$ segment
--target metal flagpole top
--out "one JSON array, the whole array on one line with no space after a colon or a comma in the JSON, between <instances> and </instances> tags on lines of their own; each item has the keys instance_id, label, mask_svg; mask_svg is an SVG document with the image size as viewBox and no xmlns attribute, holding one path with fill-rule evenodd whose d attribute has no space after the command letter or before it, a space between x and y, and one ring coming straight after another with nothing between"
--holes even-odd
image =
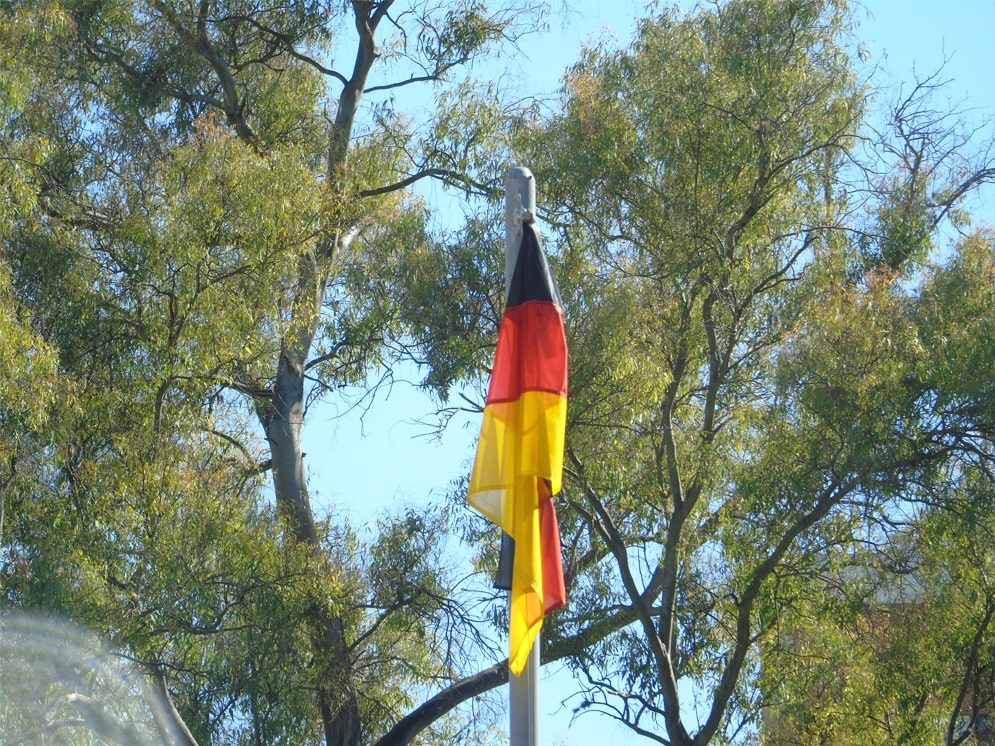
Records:
<instances>
[{"instance_id":1,"label":"metal flagpole top","mask_svg":"<svg viewBox=\"0 0 995 746\"><path fill-rule=\"evenodd\" d=\"M522 236L522 222L534 223L536 210L536 181L531 171L524 167L515 167L509 171L506 181L506 232L505 265L506 293L509 288Z\"/></svg>"}]
</instances>

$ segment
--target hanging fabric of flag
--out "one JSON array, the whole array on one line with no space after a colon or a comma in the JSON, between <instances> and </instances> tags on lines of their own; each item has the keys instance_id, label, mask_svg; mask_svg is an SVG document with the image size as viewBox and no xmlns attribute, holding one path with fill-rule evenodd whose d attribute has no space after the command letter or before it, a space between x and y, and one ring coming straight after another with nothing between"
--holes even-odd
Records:
<instances>
[{"instance_id":1,"label":"hanging fabric of flag","mask_svg":"<svg viewBox=\"0 0 995 746\"><path fill-rule=\"evenodd\" d=\"M508 291L505 310L500 329L482 427L468 493L468 503L504 530L514 541L515 548L511 590L509 667L515 675L521 674L546 615L566 602L558 526L552 498L561 488L567 400L567 351L562 303L532 225L522 223L523 236Z\"/></svg>"}]
</instances>

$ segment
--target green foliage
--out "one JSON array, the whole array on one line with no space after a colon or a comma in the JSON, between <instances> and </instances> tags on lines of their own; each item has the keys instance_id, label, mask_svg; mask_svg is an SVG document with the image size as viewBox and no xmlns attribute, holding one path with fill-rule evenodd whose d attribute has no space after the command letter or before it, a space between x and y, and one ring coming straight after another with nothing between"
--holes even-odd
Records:
<instances>
[{"instance_id":1,"label":"green foliage","mask_svg":"<svg viewBox=\"0 0 995 746\"><path fill-rule=\"evenodd\" d=\"M29 318L25 320L9 286L10 276L4 273L0 275L0 415L4 433L41 430L46 422L49 409L56 397L56 357L52 348L32 332ZM0 451L0 460L6 461L10 454Z\"/></svg>"},{"instance_id":2,"label":"green foliage","mask_svg":"<svg viewBox=\"0 0 995 746\"><path fill-rule=\"evenodd\" d=\"M935 389L938 398L937 409L945 415L975 424L990 423L995 353L987 343L995 332L995 320L992 313L995 289L992 280L995 269L992 256L995 238L989 230L970 235L962 241L948 263L934 268L929 273L920 294L921 302L920 332L925 349L930 350L927 371L923 376Z\"/></svg>"},{"instance_id":3,"label":"green foliage","mask_svg":"<svg viewBox=\"0 0 995 746\"><path fill-rule=\"evenodd\" d=\"M993 641L990 533L991 483L979 472L971 470L947 482L944 509L930 509L871 550L851 556L822 602L824 609L809 601L806 611L788 620L781 646L764 651L773 687L768 714L770 743L822 744L828 739L845 744L897 743L920 744L954 744L983 734L995 693L991 654Z\"/></svg>"}]
</instances>

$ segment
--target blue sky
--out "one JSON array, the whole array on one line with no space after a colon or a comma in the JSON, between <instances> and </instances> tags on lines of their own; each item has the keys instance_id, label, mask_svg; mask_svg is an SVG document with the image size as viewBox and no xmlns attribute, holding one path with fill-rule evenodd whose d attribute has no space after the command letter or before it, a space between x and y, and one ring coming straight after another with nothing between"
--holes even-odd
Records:
<instances>
[{"instance_id":1,"label":"blue sky","mask_svg":"<svg viewBox=\"0 0 995 746\"><path fill-rule=\"evenodd\" d=\"M447 484L467 471L479 425L479 416L457 416L439 441L424 437L425 427L414 422L432 412L435 404L424 394L402 383L376 401L361 419L359 409L339 417L334 403L317 406L310 412L305 441L316 507L347 517L357 526L374 522L385 509L442 499ZM943 78L951 80L947 95L975 120L995 116L995 0L870 0L854 6L861 26L858 33L871 57L868 64L880 66L877 83L909 86L915 72L921 76L935 72L946 59ZM553 93L563 72L576 58L582 44L615 39L621 46L629 40L646 3L629 0L588 0L574 4L562 19L554 13L549 20L550 31L526 40L512 75L520 75L520 90L529 93ZM543 671L541 744L578 746L631 746L650 743L605 718L589 715L570 725L570 704L561 705L562 693L570 691L571 679L554 671ZM968 206L988 224L995 224L995 189ZM390 454L391 468L384 468L384 453ZM538 184L538 199L542 200L542 185ZM553 2L554 10L568 3Z\"/></svg>"}]
</instances>

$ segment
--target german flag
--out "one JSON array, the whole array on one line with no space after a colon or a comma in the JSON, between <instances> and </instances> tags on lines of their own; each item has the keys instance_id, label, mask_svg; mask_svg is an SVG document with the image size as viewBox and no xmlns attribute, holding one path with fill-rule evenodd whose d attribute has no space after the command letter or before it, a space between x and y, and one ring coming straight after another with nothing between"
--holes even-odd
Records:
<instances>
[{"instance_id":1,"label":"german flag","mask_svg":"<svg viewBox=\"0 0 995 746\"><path fill-rule=\"evenodd\" d=\"M501 323L489 391L468 494L469 503L505 531L515 541L510 610L510 669L516 676L522 672L546 614L563 605L565 597L558 525L552 497L561 490L568 382L568 362L562 303L532 225L523 224L523 236L508 292L505 312Z\"/></svg>"}]
</instances>

